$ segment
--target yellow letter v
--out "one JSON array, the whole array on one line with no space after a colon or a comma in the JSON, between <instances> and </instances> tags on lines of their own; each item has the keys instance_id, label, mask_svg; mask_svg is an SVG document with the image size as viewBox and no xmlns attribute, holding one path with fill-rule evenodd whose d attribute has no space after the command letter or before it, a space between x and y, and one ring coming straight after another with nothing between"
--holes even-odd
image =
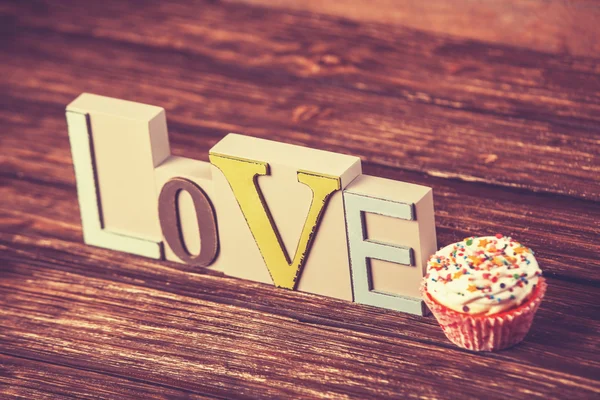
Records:
<instances>
[{"instance_id":1,"label":"yellow letter v","mask_svg":"<svg viewBox=\"0 0 600 400\"><path fill-rule=\"evenodd\" d=\"M257 178L261 175L269 175L269 163L211 153L208 158L226 177L273 280L275 286L291 289L295 289L302 269L308 256L313 241L316 235L319 223L331 194L342 187L340 178L306 171L297 171L298 181L310 187L313 193L312 200L293 261L291 261L284 247L273 220L258 185Z\"/></svg>"}]
</instances>

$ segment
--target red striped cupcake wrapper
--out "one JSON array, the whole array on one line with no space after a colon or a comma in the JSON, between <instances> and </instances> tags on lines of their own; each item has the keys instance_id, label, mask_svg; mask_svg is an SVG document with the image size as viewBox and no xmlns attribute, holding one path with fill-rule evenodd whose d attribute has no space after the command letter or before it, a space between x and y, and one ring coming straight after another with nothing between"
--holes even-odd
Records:
<instances>
[{"instance_id":1,"label":"red striped cupcake wrapper","mask_svg":"<svg viewBox=\"0 0 600 400\"><path fill-rule=\"evenodd\" d=\"M535 314L545 294L547 287L544 277L540 277L532 295L525 303L516 308L494 315L470 315L457 312L438 303L426 292L426 281L421 285L421 293L425 302L437 320L449 340L458 346L472 351L497 351L511 347L522 341L529 331Z\"/></svg>"}]
</instances>

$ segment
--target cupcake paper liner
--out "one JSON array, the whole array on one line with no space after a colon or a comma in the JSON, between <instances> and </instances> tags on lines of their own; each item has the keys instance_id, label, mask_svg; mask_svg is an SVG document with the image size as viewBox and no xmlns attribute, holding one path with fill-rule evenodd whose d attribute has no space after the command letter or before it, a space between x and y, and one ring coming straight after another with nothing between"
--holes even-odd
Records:
<instances>
[{"instance_id":1,"label":"cupcake paper liner","mask_svg":"<svg viewBox=\"0 0 600 400\"><path fill-rule=\"evenodd\" d=\"M428 294L425 281L421 287L421 293L425 302L437 320L448 339L459 347L475 351L497 351L511 347L522 341L529 331L535 314L544 296L547 286L544 278L540 277L537 286L528 300L523 304L513 309L493 315L472 315L460 313L441 305Z\"/></svg>"}]
</instances>

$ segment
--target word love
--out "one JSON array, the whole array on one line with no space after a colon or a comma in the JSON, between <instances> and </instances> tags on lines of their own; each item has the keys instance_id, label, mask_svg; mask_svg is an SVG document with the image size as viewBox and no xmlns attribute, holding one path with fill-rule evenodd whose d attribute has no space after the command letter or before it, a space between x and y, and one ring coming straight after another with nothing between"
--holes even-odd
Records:
<instances>
[{"instance_id":1,"label":"word love","mask_svg":"<svg viewBox=\"0 0 600 400\"><path fill-rule=\"evenodd\" d=\"M428 257L437 250L431 188L362 174L360 158L234 134L227 135L210 150L208 162L171 155L165 113L163 108L83 93L68 106L66 112L85 243L148 257L180 262L187 271L203 267L216 269L228 275L301 291L422 315L426 312L418 292Z\"/></svg>"}]
</instances>

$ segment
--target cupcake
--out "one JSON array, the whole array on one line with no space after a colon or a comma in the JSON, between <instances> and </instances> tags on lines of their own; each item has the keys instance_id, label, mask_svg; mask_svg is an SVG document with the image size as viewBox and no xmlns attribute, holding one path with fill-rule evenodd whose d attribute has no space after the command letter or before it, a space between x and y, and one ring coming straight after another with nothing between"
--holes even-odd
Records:
<instances>
[{"instance_id":1,"label":"cupcake","mask_svg":"<svg viewBox=\"0 0 600 400\"><path fill-rule=\"evenodd\" d=\"M468 238L463 241L444 247L430 258L427 265L427 273L420 289L425 302L438 321L448 339L455 344L463 348L476 351L495 351L510 347L522 341L529 330L535 313L545 293L547 285L532 251L511 238L499 234L494 236Z\"/></svg>"}]
</instances>

